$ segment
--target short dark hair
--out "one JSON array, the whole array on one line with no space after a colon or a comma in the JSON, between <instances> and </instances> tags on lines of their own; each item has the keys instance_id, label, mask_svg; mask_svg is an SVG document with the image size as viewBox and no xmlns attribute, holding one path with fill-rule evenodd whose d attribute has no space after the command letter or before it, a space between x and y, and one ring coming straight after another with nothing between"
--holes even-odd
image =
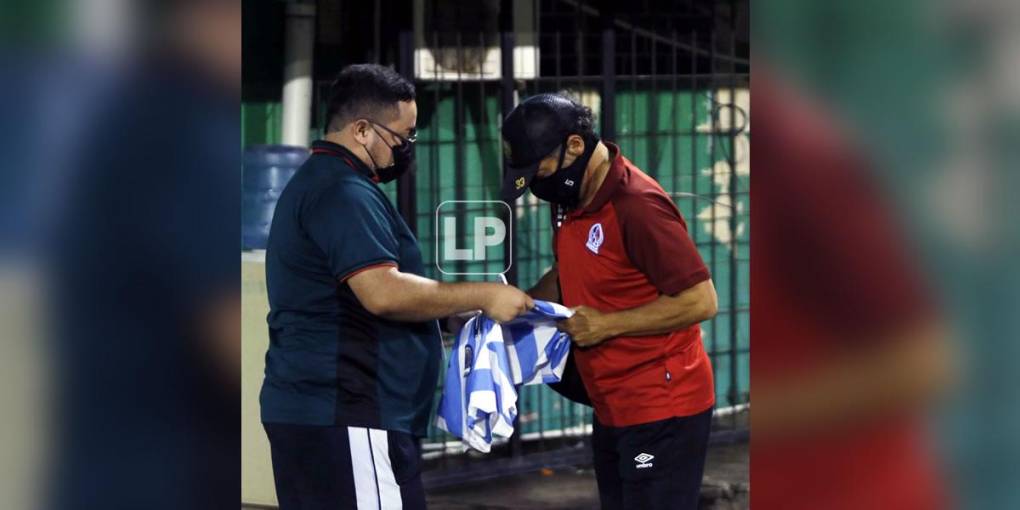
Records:
<instances>
[{"instance_id":1,"label":"short dark hair","mask_svg":"<svg viewBox=\"0 0 1020 510\"><path fill-rule=\"evenodd\" d=\"M570 101L574 108L574 117L575 121L570 130L572 134L578 134L584 137L595 137L595 121L593 112L590 107L583 105L576 99L567 93L561 91L558 95Z\"/></svg>"},{"instance_id":2,"label":"short dark hair","mask_svg":"<svg viewBox=\"0 0 1020 510\"><path fill-rule=\"evenodd\" d=\"M555 94L569 101L573 107L572 117L573 121L569 128L569 134L578 134L586 141L599 137L595 131L595 121L594 114L591 108L584 105L569 93L564 91ZM555 155L559 153L560 148L559 146L549 155Z\"/></svg>"},{"instance_id":3,"label":"short dark hair","mask_svg":"<svg viewBox=\"0 0 1020 510\"><path fill-rule=\"evenodd\" d=\"M330 87L326 120L326 133L339 130L354 120L361 118L370 118L380 120L387 120L396 116L398 102L415 100L415 89L413 84L391 68L375 64L354 64L344 68Z\"/></svg>"}]
</instances>

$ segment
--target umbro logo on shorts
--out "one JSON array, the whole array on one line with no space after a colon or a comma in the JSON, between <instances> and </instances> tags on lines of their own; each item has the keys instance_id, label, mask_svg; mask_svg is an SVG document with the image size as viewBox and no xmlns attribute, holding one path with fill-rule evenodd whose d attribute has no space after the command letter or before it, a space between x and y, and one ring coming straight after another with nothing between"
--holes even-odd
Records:
<instances>
[{"instance_id":1,"label":"umbro logo on shorts","mask_svg":"<svg viewBox=\"0 0 1020 510\"><path fill-rule=\"evenodd\" d=\"M642 453L637 456L633 459L637 462L636 469L651 468L653 465L650 461L656 458L652 455L647 453Z\"/></svg>"}]
</instances>

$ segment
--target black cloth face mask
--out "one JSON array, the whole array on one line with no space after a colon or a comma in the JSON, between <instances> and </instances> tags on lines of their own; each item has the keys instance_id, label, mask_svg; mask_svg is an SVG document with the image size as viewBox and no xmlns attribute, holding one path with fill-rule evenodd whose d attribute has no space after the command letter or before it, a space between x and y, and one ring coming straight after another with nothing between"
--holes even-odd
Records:
<instances>
[{"instance_id":1,"label":"black cloth face mask","mask_svg":"<svg viewBox=\"0 0 1020 510\"><path fill-rule=\"evenodd\" d=\"M399 145L391 146L384 140L382 141L391 149L393 156L393 163L389 166L380 168L376 163L370 151L363 145L373 163L375 172L379 182L384 183L392 182L407 172L414 172L416 169L416 161L415 157L414 136L410 139L404 137L383 125L369 120L373 125L373 130L378 126L390 133L402 142Z\"/></svg>"},{"instance_id":2,"label":"black cloth face mask","mask_svg":"<svg viewBox=\"0 0 1020 510\"><path fill-rule=\"evenodd\" d=\"M599 141L597 137L585 137L585 151L568 166L563 167L566 151L567 141L563 141L556 172L546 177L533 179L530 185L530 189L534 195L541 199L561 206L567 209L576 208L579 202L582 180L588 164Z\"/></svg>"}]
</instances>

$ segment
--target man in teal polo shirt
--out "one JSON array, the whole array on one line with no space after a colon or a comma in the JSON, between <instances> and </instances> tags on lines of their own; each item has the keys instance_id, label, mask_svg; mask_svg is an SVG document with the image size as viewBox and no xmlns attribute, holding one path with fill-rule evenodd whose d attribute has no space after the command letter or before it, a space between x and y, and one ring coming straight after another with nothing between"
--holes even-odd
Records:
<instances>
[{"instance_id":1,"label":"man in teal polo shirt","mask_svg":"<svg viewBox=\"0 0 1020 510\"><path fill-rule=\"evenodd\" d=\"M276 206L266 254L270 344L261 396L262 419L271 444L275 481L281 509L356 508L425 508L419 465L419 438L425 435L437 383L442 346L437 319L479 308L496 320L510 320L534 304L520 289L496 283L442 283L425 278L418 242L378 184L392 181L413 167L416 114L414 86L391 69L376 65L352 65L343 70L331 88L325 139L313 143L311 156L286 186Z\"/></svg>"}]
</instances>

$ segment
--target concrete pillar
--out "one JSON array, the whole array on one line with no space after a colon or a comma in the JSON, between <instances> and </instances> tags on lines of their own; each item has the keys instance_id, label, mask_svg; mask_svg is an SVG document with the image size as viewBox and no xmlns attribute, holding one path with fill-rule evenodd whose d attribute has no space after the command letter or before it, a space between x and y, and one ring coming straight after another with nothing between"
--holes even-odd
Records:
<instances>
[{"instance_id":1,"label":"concrete pillar","mask_svg":"<svg viewBox=\"0 0 1020 510\"><path fill-rule=\"evenodd\" d=\"M282 144L307 147L311 121L313 82L312 78L315 32L315 24L316 8L314 4L294 1L286 4L284 63L285 61L282 112Z\"/></svg>"}]
</instances>

